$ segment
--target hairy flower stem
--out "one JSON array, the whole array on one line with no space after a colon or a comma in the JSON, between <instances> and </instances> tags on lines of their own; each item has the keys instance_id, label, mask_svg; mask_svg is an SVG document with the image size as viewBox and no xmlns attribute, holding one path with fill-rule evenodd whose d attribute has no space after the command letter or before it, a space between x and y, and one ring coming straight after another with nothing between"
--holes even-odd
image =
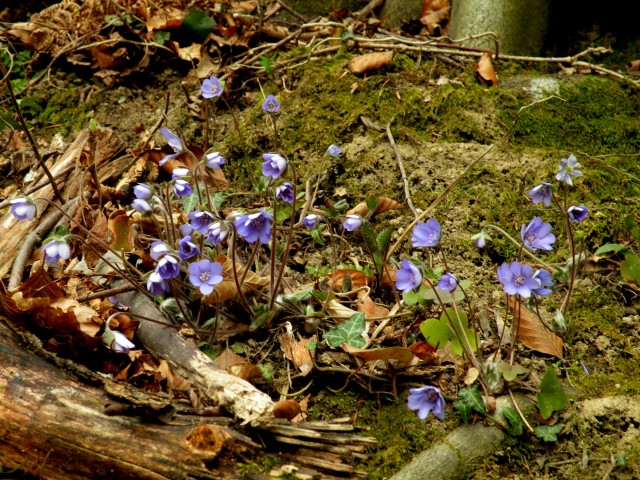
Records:
<instances>
[{"instance_id":1,"label":"hairy flower stem","mask_svg":"<svg viewBox=\"0 0 640 480\"><path fill-rule=\"evenodd\" d=\"M237 236L237 232L234 225L233 227L232 225L230 252L232 263L232 269L233 277L240 301L240 302L247 312L250 312L251 310L245 297L241 287L242 283L238 278L237 264L236 261L235 249ZM242 279L244 281L244 274Z\"/></svg>"},{"instance_id":2,"label":"hairy flower stem","mask_svg":"<svg viewBox=\"0 0 640 480\"><path fill-rule=\"evenodd\" d=\"M580 259L576 258L575 241L573 233L573 228L567 210L567 190L566 183L563 183L564 196L563 207L556 201L556 204L561 211L565 219L567 234L569 242L571 259L572 259L570 280L568 289L562 302L560 310L565 317L573 292Z\"/></svg>"},{"instance_id":3,"label":"hairy flower stem","mask_svg":"<svg viewBox=\"0 0 640 480\"><path fill-rule=\"evenodd\" d=\"M528 250L523 248L523 245L501 228L492 224L488 224L483 227L483 229L491 228L504 236L520 249L519 251L523 252L527 255L533 259L538 263L544 266L548 269L552 271L555 269L552 266L545 262Z\"/></svg>"}]
</instances>

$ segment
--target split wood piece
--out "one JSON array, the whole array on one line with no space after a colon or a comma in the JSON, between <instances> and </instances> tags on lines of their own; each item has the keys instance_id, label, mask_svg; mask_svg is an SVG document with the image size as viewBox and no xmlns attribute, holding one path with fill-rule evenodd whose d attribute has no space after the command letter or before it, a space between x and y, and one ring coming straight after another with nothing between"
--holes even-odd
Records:
<instances>
[{"instance_id":1,"label":"split wood piece","mask_svg":"<svg viewBox=\"0 0 640 480\"><path fill-rule=\"evenodd\" d=\"M7 324L8 320L0 316L0 336L2 343L0 351L0 466L6 470L17 469L35 477L52 480L82 480L90 478L146 479L163 480L212 479L225 477L231 473L236 462L225 463L221 454L247 449L252 444L238 441L239 435L210 419L194 419L207 424L194 425L190 418L175 417L170 424L162 425L143 423L138 417L109 416L104 413L104 406L114 401L101 388L82 384L73 377L29 351ZM224 464L224 472L207 469L213 459Z\"/></svg>"},{"instance_id":2,"label":"split wood piece","mask_svg":"<svg viewBox=\"0 0 640 480\"><path fill-rule=\"evenodd\" d=\"M273 418L274 403L268 395L260 391L248 382L221 369L206 355L202 352L190 341L186 339L174 329L161 324L141 319L137 332L138 337L146 349L155 356L166 360L176 373L200 390L203 396L214 402L216 406L224 408L244 423L250 423L254 426ZM119 300L130 309L131 313L152 319L164 323L168 322L152 301L145 296L136 292L117 294ZM114 287L125 285L125 281L121 280L114 283Z\"/></svg>"}]
</instances>

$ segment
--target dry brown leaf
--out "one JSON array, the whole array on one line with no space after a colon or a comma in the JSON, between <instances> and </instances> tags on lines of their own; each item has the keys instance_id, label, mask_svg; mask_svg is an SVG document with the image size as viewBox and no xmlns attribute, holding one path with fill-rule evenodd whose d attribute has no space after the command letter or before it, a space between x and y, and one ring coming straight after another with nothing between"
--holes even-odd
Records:
<instances>
[{"instance_id":1,"label":"dry brown leaf","mask_svg":"<svg viewBox=\"0 0 640 480\"><path fill-rule=\"evenodd\" d=\"M330 300L327 309L327 314L332 317L338 319L347 319L358 312L343 305L335 300Z\"/></svg>"},{"instance_id":2,"label":"dry brown leaf","mask_svg":"<svg viewBox=\"0 0 640 480\"><path fill-rule=\"evenodd\" d=\"M77 300L69 298L60 298L50 303L51 308L59 309L63 312L75 316L81 331L91 337L96 336L103 322L95 310L89 307L80 304Z\"/></svg>"},{"instance_id":3,"label":"dry brown leaf","mask_svg":"<svg viewBox=\"0 0 640 480\"><path fill-rule=\"evenodd\" d=\"M131 236L130 219L125 210L117 210L109 215L108 223L108 227L113 239L110 246L113 250L118 251L131 252L133 249ZM101 238L104 242L104 237Z\"/></svg>"},{"instance_id":4,"label":"dry brown leaf","mask_svg":"<svg viewBox=\"0 0 640 480\"><path fill-rule=\"evenodd\" d=\"M496 74L493 66L491 57L491 53L485 52L480 58L476 67L476 72L479 78L487 85L492 86L499 87L499 80Z\"/></svg>"},{"instance_id":5,"label":"dry brown leaf","mask_svg":"<svg viewBox=\"0 0 640 480\"><path fill-rule=\"evenodd\" d=\"M365 290L359 290L357 294L358 301L357 308L358 312L364 312L367 319L370 319L376 317L386 317L389 313L389 309L385 307L376 304L370 297Z\"/></svg>"},{"instance_id":6,"label":"dry brown leaf","mask_svg":"<svg viewBox=\"0 0 640 480\"><path fill-rule=\"evenodd\" d=\"M167 383L167 387L173 390L185 391L189 389L191 385L188 381L173 372L169 364L165 359L161 359L158 366L158 370L162 377L166 379Z\"/></svg>"},{"instance_id":7,"label":"dry brown leaf","mask_svg":"<svg viewBox=\"0 0 640 480\"><path fill-rule=\"evenodd\" d=\"M329 278L334 288L340 290L342 289L343 282L346 276L349 275L351 287L353 289L364 286L369 286L373 284L374 278L366 275L361 271L350 269L337 269Z\"/></svg>"},{"instance_id":8,"label":"dry brown leaf","mask_svg":"<svg viewBox=\"0 0 640 480\"><path fill-rule=\"evenodd\" d=\"M223 281L216 285L213 293L203 297L202 301L206 304L212 304L233 299L237 296L238 292L233 275L233 261L224 255L220 255L214 260L223 265ZM259 290L269 285L271 279L267 276L262 277L251 271L248 271L242 285L242 292L246 294L253 291ZM242 278L244 274L245 268L237 261L236 266L238 278Z\"/></svg>"},{"instance_id":9,"label":"dry brown leaf","mask_svg":"<svg viewBox=\"0 0 640 480\"><path fill-rule=\"evenodd\" d=\"M425 0L423 3L420 21L428 30L430 34L434 34L437 29L441 33L448 22L450 15L450 5L449 0Z\"/></svg>"},{"instance_id":10,"label":"dry brown leaf","mask_svg":"<svg viewBox=\"0 0 640 480\"><path fill-rule=\"evenodd\" d=\"M630 72L633 72L640 71L640 60L634 60L629 62L628 61L627 67Z\"/></svg>"},{"instance_id":11,"label":"dry brown leaf","mask_svg":"<svg viewBox=\"0 0 640 480\"><path fill-rule=\"evenodd\" d=\"M359 56L354 58L348 63L347 67L351 73L358 74L366 73L377 70L390 63L394 53L390 51L388 52L376 52Z\"/></svg>"},{"instance_id":12,"label":"dry brown leaf","mask_svg":"<svg viewBox=\"0 0 640 480\"><path fill-rule=\"evenodd\" d=\"M342 343L342 349L346 352L359 357L366 361L393 360L408 364L414 359L414 353L409 348L401 347L390 347L375 349L361 349L353 347L346 343Z\"/></svg>"},{"instance_id":13,"label":"dry brown leaf","mask_svg":"<svg viewBox=\"0 0 640 480\"><path fill-rule=\"evenodd\" d=\"M403 205L396 201L387 197L379 196L377 199L376 207L372 215L374 216L387 211L401 209L403 208ZM351 209L345 213L348 215L358 215L363 216L367 215L369 211L366 202L361 202Z\"/></svg>"},{"instance_id":14,"label":"dry brown leaf","mask_svg":"<svg viewBox=\"0 0 640 480\"><path fill-rule=\"evenodd\" d=\"M241 364L246 363L246 359L238 355L229 348L226 348L213 362L222 369L227 370L232 366Z\"/></svg>"},{"instance_id":15,"label":"dry brown leaf","mask_svg":"<svg viewBox=\"0 0 640 480\"><path fill-rule=\"evenodd\" d=\"M306 347L312 342L317 340L317 336L315 335L310 338L298 340L294 337L291 324L287 321L285 325L286 331L282 334L279 337L282 349L286 358L293 362L295 366L299 369L303 377L309 374L313 368L313 362L310 351Z\"/></svg>"},{"instance_id":16,"label":"dry brown leaf","mask_svg":"<svg viewBox=\"0 0 640 480\"><path fill-rule=\"evenodd\" d=\"M273 412L274 418L284 418L290 420L294 418L301 413L301 408L297 401L290 399L277 401Z\"/></svg>"},{"instance_id":17,"label":"dry brown leaf","mask_svg":"<svg viewBox=\"0 0 640 480\"><path fill-rule=\"evenodd\" d=\"M562 351L563 343L562 339L549 330L538 318L531 314L525 306L517 303L513 297L509 297L508 302L510 308L514 316L514 320L518 326L517 332L518 336L524 345L529 349L554 356L562 360Z\"/></svg>"}]
</instances>

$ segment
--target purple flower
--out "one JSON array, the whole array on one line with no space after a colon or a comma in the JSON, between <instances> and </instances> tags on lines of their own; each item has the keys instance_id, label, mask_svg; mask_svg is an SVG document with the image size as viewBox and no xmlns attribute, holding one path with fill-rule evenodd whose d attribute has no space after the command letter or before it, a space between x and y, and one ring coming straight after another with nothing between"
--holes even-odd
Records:
<instances>
[{"instance_id":1,"label":"purple flower","mask_svg":"<svg viewBox=\"0 0 640 480\"><path fill-rule=\"evenodd\" d=\"M113 342L111 343L110 347L113 351L118 352L125 353L129 353L130 350L135 347L135 344L128 339L125 335L118 331L112 331L115 338Z\"/></svg>"},{"instance_id":2,"label":"purple flower","mask_svg":"<svg viewBox=\"0 0 640 480\"><path fill-rule=\"evenodd\" d=\"M572 222L579 222L583 220L587 217L589 210L583 205L578 206L570 206L567 212L569 217Z\"/></svg>"},{"instance_id":3,"label":"purple flower","mask_svg":"<svg viewBox=\"0 0 640 480\"><path fill-rule=\"evenodd\" d=\"M70 258L70 249L69 245L65 242L61 240L56 239L52 239L43 245L42 250L45 256L45 261L53 264L58 263L60 259L66 260Z\"/></svg>"},{"instance_id":4,"label":"purple flower","mask_svg":"<svg viewBox=\"0 0 640 480\"><path fill-rule=\"evenodd\" d=\"M556 175L556 179L564 182L568 185L573 185L572 179L582 176L583 174L579 169L581 166L573 154L570 154L567 159L561 159L558 173Z\"/></svg>"},{"instance_id":5,"label":"purple flower","mask_svg":"<svg viewBox=\"0 0 640 480\"><path fill-rule=\"evenodd\" d=\"M220 169L223 164L225 163L225 159L217 152L212 152L205 155L205 166L210 169Z\"/></svg>"},{"instance_id":6,"label":"purple flower","mask_svg":"<svg viewBox=\"0 0 640 480\"><path fill-rule=\"evenodd\" d=\"M287 203L292 204L294 203L293 185L287 182L282 184L277 187L275 192L276 194L276 198Z\"/></svg>"},{"instance_id":7,"label":"purple flower","mask_svg":"<svg viewBox=\"0 0 640 480\"><path fill-rule=\"evenodd\" d=\"M112 295L108 297L108 300L113 304L114 308L126 308L126 306L120 302L120 301L116 295Z\"/></svg>"},{"instance_id":8,"label":"purple flower","mask_svg":"<svg viewBox=\"0 0 640 480\"><path fill-rule=\"evenodd\" d=\"M213 222L215 218L211 213L204 211L199 210L195 210L187 215L190 221L192 228L197 231L204 236L208 234L208 229L209 225Z\"/></svg>"},{"instance_id":9,"label":"purple flower","mask_svg":"<svg viewBox=\"0 0 640 480\"><path fill-rule=\"evenodd\" d=\"M271 237L271 223L274 219L262 209L257 213L244 215L234 221L234 225L239 235L243 237L247 242L252 243L256 242L258 239L263 244L268 243Z\"/></svg>"},{"instance_id":10,"label":"purple flower","mask_svg":"<svg viewBox=\"0 0 640 480\"><path fill-rule=\"evenodd\" d=\"M155 270L160 276L163 280L167 280L178 276L180 272L180 260L173 255L169 254L163 256L159 260Z\"/></svg>"},{"instance_id":11,"label":"purple flower","mask_svg":"<svg viewBox=\"0 0 640 480\"><path fill-rule=\"evenodd\" d=\"M537 204L543 202L546 207L551 205L552 198L551 183L542 183L532 188L528 195L532 200L533 204Z\"/></svg>"},{"instance_id":12,"label":"purple flower","mask_svg":"<svg viewBox=\"0 0 640 480\"><path fill-rule=\"evenodd\" d=\"M146 184L138 183L133 188L134 194L137 199L146 200L150 199L153 195L153 191L152 187Z\"/></svg>"},{"instance_id":13,"label":"purple flower","mask_svg":"<svg viewBox=\"0 0 640 480\"><path fill-rule=\"evenodd\" d=\"M541 217L535 217L526 227L523 223L521 230L521 237L522 241L526 247L533 251L538 249L549 250L553 249L551 245L555 242L556 238L551 232L551 225L548 223L544 223Z\"/></svg>"},{"instance_id":14,"label":"purple flower","mask_svg":"<svg viewBox=\"0 0 640 480\"><path fill-rule=\"evenodd\" d=\"M552 290L546 287L552 287L555 283L555 282L550 272L546 270L539 269L534 272L533 277L534 279L538 280L539 284L539 288L532 289L532 293L535 295L546 295L552 293Z\"/></svg>"},{"instance_id":15,"label":"purple flower","mask_svg":"<svg viewBox=\"0 0 640 480\"><path fill-rule=\"evenodd\" d=\"M519 294L524 298L529 298L534 290L540 288L541 282L537 279L533 277L533 271L531 265L523 264L517 261L515 261L510 264L504 263L498 268L498 279L503 285L504 291L509 295Z\"/></svg>"},{"instance_id":16,"label":"purple flower","mask_svg":"<svg viewBox=\"0 0 640 480\"><path fill-rule=\"evenodd\" d=\"M266 98L262 106L263 111L270 113L274 113L279 111L280 107L280 104L279 104L274 96L270 94Z\"/></svg>"},{"instance_id":17,"label":"purple flower","mask_svg":"<svg viewBox=\"0 0 640 480\"><path fill-rule=\"evenodd\" d=\"M433 412L436 417L441 420L445 420L445 401L439 389L432 386L425 386L420 388L410 389L410 394L407 399L407 403L409 410L418 410L418 418L422 420L426 419L430 412Z\"/></svg>"},{"instance_id":18,"label":"purple flower","mask_svg":"<svg viewBox=\"0 0 640 480\"><path fill-rule=\"evenodd\" d=\"M318 215L314 214L310 214L306 216L303 218L302 223L307 229L313 229L317 227L320 218Z\"/></svg>"},{"instance_id":19,"label":"purple flower","mask_svg":"<svg viewBox=\"0 0 640 480\"><path fill-rule=\"evenodd\" d=\"M408 260L402 260L402 268L396 271L396 288L406 294L419 287L422 283L422 275L420 269Z\"/></svg>"},{"instance_id":20,"label":"purple flower","mask_svg":"<svg viewBox=\"0 0 640 480\"><path fill-rule=\"evenodd\" d=\"M212 262L206 259L203 259L198 262L191 263L189 266L189 279L192 285L198 288L203 295L207 295L212 293L214 289L214 285L218 284L223 281L222 272L222 265L217 262Z\"/></svg>"},{"instance_id":21,"label":"purple flower","mask_svg":"<svg viewBox=\"0 0 640 480\"><path fill-rule=\"evenodd\" d=\"M437 285L439 289L449 292L451 292L457 288L458 284L458 280L453 274L449 273L444 273L441 277Z\"/></svg>"},{"instance_id":22,"label":"purple flower","mask_svg":"<svg viewBox=\"0 0 640 480\"><path fill-rule=\"evenodd\" d=\"M170 147L173 149L174 153L166 156L159 162L159 166L163 165L168 161L176 157L184 151L184 147L179 137L164 126L160 131L160 132L165 138Z\"/></svg>"},{"instance_id":23,"label":"purple flower","mask_svg":"<svg viewBox=\"0 0 640 480\"><path fill-rule=\"evenodd\" d=\"M352 232L357 230L361 228L363 224L363 218L359 215L347 215L345 221L343 222L343 226L347 231Z\"/></svg>"},{"instance_id":24,"label":"purple flower","mask_svg":"<svg viewBox=\"0 0 640 480\"><path fill-rule=\"evenodd\" d=\"M178 246L178 255L181 260L185 260L200 254L198 246L191 241L191 236L185 236L179 241Z\"/></svg>"},{"instance_id":25,"label":"purple flower","mask_svg":"<svg viewBox=\"0 0 640 480\"><path fill-rule=\"evenodd\" d=\"M187 179L191 178L191 173L189 169L185 167L179 167L172 170L172 180L188 178Z\"/></svg>"},{"instance_id":26,"label":"purple flower","mask_svg":"<svg viewBox=\"0 0 640 480\"><path fill-rule=\"evenodd\" d=\"M482 249L485 248L487 243L492 241L491 235L487 234L484 230L472 236L471 238L474 243L474 244L478 249Z\"/></svg>"},{"instance_id":27,"label":"purple flower","mask_svg":"<svg viewBox=\"0 0 640 480\"><path fill-rule=\"evenodd\" d=\"M438 222L433 218L429 218L426 223L424 222L418 222L413 231L412 237L413 247L434 247L439 244L441 236L441 228Z\"/></svg>"},{"instance_id":28,"label":"purple flower","mask_svg":"<svg viewBox=\"0 0 640 480\"><path fill-rule=\"evenodd\" d=\"M219 79L215 76L211 76L203 81L201 88L201 93L204 98L208 99L221 96L224 90L224 89Z\"/></svg>"},{"instance_id":29,"label":"purple flower","mask_svg":"<svg viewBox=\"0 0 640 480\"><path fill-rule=\"evenodd\" d=\"M158 272L154 271L149 277L147 283L147 290L155 297L161 296L166 292L171 292L167 281L162 278Z\"/></svg>"},{"instance_id":30,"label":"purple flower","mask_svg":"<svg viewBox=\"0 0 640 480\"><path fill-rule=\"evenodd\" d=\"M36 214L36 206L33 200L26 196L20 196L10 200L11 207L10 209L11 213L17 220L22 221L28 220L30 221L34 219Z\"/></svg>"},{"instance_id":31,"label":"purple flower","mask_svg":"<svg viewBox=\"0 0 640 480\"><path fill-rule=\"evenodd\" d=\"M180 232L182 237L188 236L193 234L194 229L191 224L187 222L180 227Z\"/></svg>"},{"instance_id":32,"label":"purple flower","mask_svg":"<svg viewBox=\"0 0 640 480\"><path fill-rule=\"evenodd\" d=\"M143 199L135 198L131 204L131 207L135 210L140 213L150 212L152 209L151 205L145 200Z\"/></svg>"},{"instance_id":33,"label":"purple flower","mask_svg":"<svg viewBox=\"0 0 640 480\"><path fill-rule=\"evenodd\" d=\"M150 255L153 259L157 261L163 256L168 253L171 253L171 249L165 242L159 241L153 241L150 246Z\"/></svg>"},{"instance_id":34,"label":"purple flower","mask_svg":"<svg viewBox=\"0 0 640 480\"><path fill-rule=\"evenodd\" d=\"M328 149L327 152L330 156L335 157L339 156L342 152L342 150L341 148L337 146L332 144Z\"/></svg>"},{"instance_id":35,"label":"purple flower","mask_svg":"<svg viewBox=\"0 0 640 480\"><path fill-rule=\"evenodd\" d=\"M206 240L216 246L220 244L224 239L227 235L229 230L225 222L220 221L211 224L208 228L208 234Z\"/></svg>"},{"instance_id":36,"label":"purple flower","mask_svg":"<svg viewBox=\"0 0 640 480\"><path fill-rule=\"evenodd\" d=\"M189 182L185 180L181 179L177 179L173 181L172 189L175 195L180 198L185 197L191 196L193 194L193 190Z\"/></svg>"},{"instance_id":37,"label":"purple flower","mask_svg":"<svg viewBox=\"0 0 640 480\"><path fill-rule=\"evenodd\" d=\"M262 164L262 174L266 177L277 178L285 172L287 168L287 162L285 158L278 154L267 153L262 155L262 158L265 160Z\"/></svg>"}]
</instances>

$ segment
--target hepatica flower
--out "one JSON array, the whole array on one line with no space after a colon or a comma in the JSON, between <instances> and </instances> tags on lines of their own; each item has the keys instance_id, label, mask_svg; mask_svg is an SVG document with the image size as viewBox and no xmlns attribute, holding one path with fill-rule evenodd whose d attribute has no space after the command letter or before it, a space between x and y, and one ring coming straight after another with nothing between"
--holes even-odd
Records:
<instances>
[{"instance_id":1,"label":"hepatica flower","mask_svg":"<svg viewBox=\"0 0 640 480\"><path fill-rule=\"evenodd\" d=\"M330 156L335 157L339 156L342 152L342 150L341 148L337 146L332 144L328 149L327 152Z\"/></svg>"},{"instance_id":2,"label":"hepatica flower","mask_svg":"<svg viewBox=\"0 0 640 480\"><path fill-rule=\"evenodd\" d=\"M170 292L169 286L166 280L162 278L158 272L154 270L149 277L147 283L147 289L153 296L157 297L162 296L166 292Z\"/></svg>"},{"instance_id":3,"label":"hepatica flower","mask_svg":"<svg viewBox=\"0 0 640 480\"><path fill-rule=\"evenodd\" d=\"M243 215L234 221L234 225L239 235L243 237L248 243L254 243L259 240L263 244L268 243L271 237L271 223L274 219L262 209L258 213Z\"/></svg>"},{"instance_id":4,"label":"hepatica flower","mask_svg":"<svg viewBox=\"0 0 640 480\"><path fill-rule=\"evenodd\" d=\"M317 227L320 218L318 215L314 214L310 214L306 216L303 218L302 223L307 229L313 229Z\"/></svg>"},{"instance_id":5,"label":"hepatica flower","mask_svg":"<svg viewBox=\"0 0 640 480\"><path fill-rule=\"evenodd\" d=\"M206 240L216 246L220 244L224 239L227 235L229 230L225 222L218 221L209 225Z\"/></svg>"},{"instance_id":6,"label":"hepatica flower","mask_svg":"<svg viewBox=\"0 0 640 480\"><path fill-rule=\"evenodd\" d=\"M569 217L572 222L579 222L583 220L587 217L589 210L583 205L578 206L573 206L569 207L567 213Z\"/></svg>"},{"instance_id":7,"label":"hepatica flower","mask_svg":"<svg viewBox=\"0 0 640 480\"><path fill-rule=\"evenodd\" d=\"M162 256L159 260L155 270L160 276L163 280L167 280L178 276L180 272L179 258L178 258L170 254Z\"/></svg>"},{"instance_id":8,"label":"hepatica flower","mask_svg":"<svg viewBox=\"0 0 640 480\"><path fill-rule=\"evenodd\" d=\"M198 210L189 213L187 216L193 229L199 232L203 235L208 235L209 231L208 230L209 225L214 221L214 217L211 213L204 211Z\"/></svg>"},{"instance_id":9,"label":"hepatica flower","mask_svg":"<svg viewBox=\"0 0 640 480\"><path fill-rule=\"evenodd\" d=\"M59 239L52 239L43 245L42 250L45 256L45 261L49 263L55 264L59 262L60 259L66 260L70 258L70 248L68 244L64 241Z\"/></svg>"},{"instance_id":10,"label":"hepatica flower","mask_svg":"<svg viewBox=\"0 0 640 480\"><path fill-rule=\"evenodd\" d=\"M509 295L513 295L518 294L524 298L529 298L533 291L541 287L540 279L534 278L532 266L515 261L510 264L504 263L498 268L498 279L503 285L504 291Z\"/></svg>"},{"instance_id":11,"label":"hepatica flower","mask_svg":"<svg viewBox=\"0 0 640 480\"><path fill-rule=\"evenodd\" d=\"M185 167L179 167L172 170L172 180L181 179L188 179L191 177L191 173L189 169Z\"/></svg>"},{"instance_id":12,"label":"hepatica flower","mask_svg":"<svg viewBox=\"0 0 640 480\"><path fill-rule=\"evenodd\" d=\"M407 399L408 409L417 411L418 419L425 420L431 411L438 419L443 420L445 419L445 401L439 389L432 386L423 386L425 387L410 389L410 394Z\"/></svg>"},{"instance_id":13,"label":"hepatica flower","mask_svg":"<svg viewBox=\"0 0 640 480\"><path fill-rule=\"evenodd\" d=\"M262 155L262 158L265 160L262 164L262 172L263 176L268 177L275 179L282 175L286 171L287 167L287 162L285 158L278 154L268 153Z\"/></svg>"},{"instance_id":14,"label":"hepatica flower","mask_svg":"<svg viewBox=\"0 0 640 480\"><path fill-rule=\"evenodd\" d=\"M11 213L16 219L20 221L33 220L35 217L37 212L35 203L32 199L26 196L20 196L10 200L11 207L10 209Z\"/></svg>"},{"instance_id":15,"label":"hepatica flower","mask_svg":"<svg viewBox=\"0 0 640 480\"><path fill-rule=\"evenodd\" d=\"M205 166L210 169L220 169L223 164L225 163L225 159L217 152L212 152L205 155Z\"/></svg>"},{"instance_id":16,"label":"hepatica flower","mask_svg":"<svg viewBox=\"0 0 640 480\"><path fill-rule=\"evenodd\" d=\"M152 209L151 205L147 202L147 200L137 198L131 203L131 207L135 210L140 213L150 212Z\"/></svg>"},{"instance_id":17,"label":"hepatica flower","mask_svg":"<svg viewBox=\"0 0 640 480\"><path fill-rule=\"evenodd\" d=\"M363 218L359 215L347 215L345 221L343 222L343 226L347 231L352 232L357 230L361 228L363 224Z\"/></svg>"},{"instance_id":18,"label":"hepatica flower","mask_svg":"<svg viewBox=\"0 0 640 480\"><path fill-rule=\"evenodd\" d=\"M564 182L568 185L573 185L573 179L582 176L583 174L579 169L581 165L572 153L567 159L561 159L558 173L556 175L556 179L560 181Z\"/></svg>"},{"instance_id":19,"label":"hepatica flower","mask_svg":"<svg viewBox=\"0 0 640 480\"><path fill-rule=\"evenodd\" d=\"M135 347L135 344L130 341L125 335L118 331L112 330L107 325L103 334L102 339L103 343L116 352L127 353L133 348Z\"/></svg>"},{"instance_id":20,"label":"hepatica flower","mask_svg":"<svg viewBox=\"0 0 640 480\"><path fill-rule=\"evenodd\" d=\"M142 183L138 183L133 187L133 191L136 199L147 200L151 198L153 194L153 190L151 186Z\"/></svg>"},{"instance_id":21,"label":"hepatica flower","mask_svg":"<svg viewBox=\"0 0 640 480\"><path fill-rule=\"evenodd\" d=\"M441 228L438 222L433 218L429 218L426 223L424 222L418 222L413 230L412 237L413 247L433 247L439 244L441 236Z\"/></svg>"},{"instance_id":22,"label":"hepatica flower","mask_svg":"<svg viewBox=\"0 0 640 480\"><path fill-rule=\"evenodd\" d=\"M480 232L472 236L471 238L474 244L478 249L482 249L486 247L487 243L491 242L492 240L491 236L483 230L483 231Z\"/></svg>"},{"instance_id":23,"label":"hepatica flower","mask_svg":"<svg viewBox=\"0 0 640 480\"><path fill-rule=\"evenodd\" d=\"M266 98L262 106L263 111L270 113L274 113L278 112L280 108L280 104L279 104L274 96L270 94Z\"/></svg>"},{"instance_id":24,"label":"hepatica flower","mask_svg":"<svg viewBox=\"0 0 640 480\"><path fill-rule=\"evenodd\" d=\"M444 273L441 277L437 285L439 289L449 292L451 292L457 288L458 284L458 280L453 274L449 273Z\"/></svg>"},{"instance_id":25,"label":"hepatica flower","mask_svg":"<svg viewBox=\"0 0 640 480\"><path fill-rule=\"evenodd\" d=\"M170 247L164 242L160 241L153 241L150 246L150 255L153 259L157 261L164 255L172 251Z\"/></svg>"},{"instance_id":26,"label":"hepatica flower","mask_svg":"<svg viewBox=\"0 0 640 480\"><path fill-rule=\"evenodd\" d=\"M215 76L211 76L203 81L201 88L201 93L203 97L208 99L218 97L222 95L224 89L219 79Z\"/></svg>"},{"instance_id":27,"label":"hepatica flower","mask_svg":"<svg viewBox=\"0 0 640 480\"><path fill-rule=\"evenodd\" d=\"M542 183L536 186L531 189L528 195L532 200L532 204L537 204L543 202L546 207L551 206L552 196L551 183Z\"/></svg>"},{"instance_id":28,"label":"hepatica flower","mask_svg":"<svg viewBox=\"0 0 640 480\"><path fill-rule=\"evenodd\" d=\"M275 193L277 199L285 202L290 204L294 204L293 184L287 182L282 184L277 187Z\"/></svg>"},{"instance_id":29,"label":"hepatica flower","mask_svg":"<svg viewBox=\"0 0 640 480\"><path fill-rule=\"evenodd\" d=\"M189 182L180 178L173 181L172 186L173 191L175 195L179 198L191 196L193 194L193 190Z\"/></svg>"},{"instance_id":30,"label":"hepatica flower","mask_svg":"<svg viewBox=\"0 0 640 480\"><path fill-rule=\"evenodd\" d=\"M189 279L192 285L198 288L203 295L207 295L212 293L215 285L221 283L223 279L222 274L222 265L217 262L212 262L207 259L203 259L198 262L194 262L189 265Z\"/></svg>"},{"instance_id":31,"label":"hepatica flower","mask_svg":"<svg viewBox=\"0 0 640 480\"><path fill-rule=\"evenodd\" d=\"M552 287L555 283L555 282L550 272L546 270L539 269L533 274L533 278L539 282L539 287L532 290L532 294L540 296L545 295L552 293L552 290L547 287Z\"/></svg>"},{"instance_id":32,"label":"hepatica flower","mask_svg":"<svg viewBox=\"0 0 640 480\"><path fill-rule=\"evenodd\" d=\"M543 222L541 217L535 217L526 227L523 223L521 230L521 238L525 246L534 252L538 249L549 250L553 249L551 245L555 242L556 238L551 232L551 224Z\"/></svg>"},{"instance_id":33,"label":"hepatica flower","mask_svg":"<svg viewBox=\"0 0 640 480\"><path fill-rule=\"evenodd\" d=\"M409 261L407 260L402 260L402 268L396 272L396 288L406 294L419 287L422 283L422 274L419 268Z\"/></svg>"},{"instance_id":34,"label":"hepatica flower","mask_svg":"<svg viewBox=\"0 0 640 480\"><path fill-rule=\"evenodd\" d=\"M199 248L196 244L191 241L191 236L187 235L180 240L178 244L178 255L181 260L185 260L200 254Z\"/></svg>"},{"instance_id":35,"label":"hepatica flower","mask_svg":"<svg viewBox=\"0 0 640 480\"><path fill-rule=\"evenodd\" d=\"M174 153L166 156L159 162L159 166L163 165L168 161L176 157L184 151L184 147L179 137L164 126L160 131L160 132L165 138L170 147L173 149Z\"/></svg>"}]
</instances>

